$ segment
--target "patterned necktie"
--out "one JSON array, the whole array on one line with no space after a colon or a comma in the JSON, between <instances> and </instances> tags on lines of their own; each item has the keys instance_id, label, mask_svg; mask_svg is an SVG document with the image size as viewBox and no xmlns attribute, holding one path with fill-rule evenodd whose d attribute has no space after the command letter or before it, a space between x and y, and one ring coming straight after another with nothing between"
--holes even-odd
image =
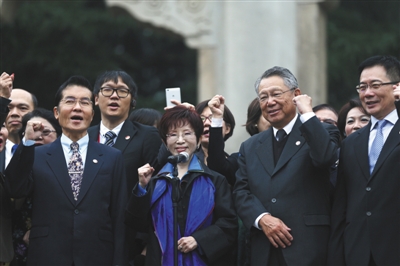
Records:
<instances>
[{"instance_id":1,"label":"patterned necktie","mask_svg":"<svg viewBox=\"0 0 400 266\"><path fill-rule=\"evenodd\" d=\"M108 131L105 135L106 140L104 144L108 146L113 146L114 144L114 139L117 135L112 131Z\"/></svg>"},{"instance_id":2,"label":"patterned necktie","mask_svg":"<svg viewBox=\"0 0 400 266\"><path fill-rule=\"evenodd\" d=\"M83 165L82 158L79 152L79 145L77 142L73 142L70 146L73 153L68 164L68 170L71 180L71 184L73 195L76 202L77 200L81 185L83 173Z\"/></svg>"},{"instance_id":3,"label":"patterned necktie","mask_svg":"<svg viewBox=\"0 0 400 266\"><path fill-rule=\"evenodd\" d=\"M286 136L287 135L284 129L279 129L281 130L278 130L276 134L276 138L278 142L282 141Z\"/></svg>"},{"instance_id":4,"label":"patterned necktie","mask_svg":"<svg viewBox=\"0 0 400 266\"><path fill-rule=\"evenodd\" d=\"M369 157L370 170L370 174L372 173L379 156L380 153L384 144L384 140L382 130L388 122L385 120L381 120L376 123L375 127L377 127L377 130L375 138L371 146Z\"/></svg>"}]
</instances>

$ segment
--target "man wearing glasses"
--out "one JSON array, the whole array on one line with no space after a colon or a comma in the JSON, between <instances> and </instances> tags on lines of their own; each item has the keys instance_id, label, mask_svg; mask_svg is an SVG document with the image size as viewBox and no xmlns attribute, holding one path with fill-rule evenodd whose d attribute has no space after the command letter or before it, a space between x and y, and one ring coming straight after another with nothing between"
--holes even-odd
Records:
<instances>
[{"instance_id":1,"label":"man wearing glasses","mask_svg":"<svg viewBox=\"0 0 400 266\"><path fill-rule=\"evenodd\" d=\"M339 130L333 125L320 122L312 111L311 98L306 95L302 95L295 77L288 69L280 67L273 67L265 72L256 82L255 89L258 96L263 116L270 122L271 126L268 130L259 133L242 143L238 159L239 169L236 173L236 182L233 194L237 211L245 226L251 230L251 256L250 260L252 265L322 265L326 264L330 226L330 208L331 204L329 196L330 184L330 166L336 161L339 138Z\"/></svg>"},{"instance_id":2,"label":"man wearing glasses","mask_svg":"<svg viewBox=\"0 0 400 266\"><path fill-rule=\"evenodd\" d=\"M19 145L14 155L5 171L6 183L11 196L17 198L31 195L33 200L32 217L32 226L30 234L28 257L27 261L28 265L127 265L127 259L125 245L125 237L124 214L127 197L124 161L121 152L89 139L87 130L92 120L94 112L93 107L91 85L85 78L78 76L73 76L60 86L55 97L54 115L62 128L62 136L50 144L34 147L34 139L37 131L43 132L45 126L39 121L28 121L23 141L23 145Z\"/></svg>"},{"instance_id":3,"label":"man wearing glasses","mask_svg":"<svg viewBox=\"0 0 400 266\"><path fill-rule=\"evenodd\" d=\"M95 97L95 104L99 107L101 114L101 123L88 129L89 138L96 141L120 150L123 155L125 163L126 171L127 192L130 194L134 186L138 181L138 168L146 164L155 165L161 144L161 139L157 130L153 127L130 121L128 118L131 110L135 109L137 94L137 87L131 76L123 71L106 71L100 74L95 83L93 93ZM130 249L130 260L133 260L133 254L140 253L142 247L135 248L134 232L129 232L128 241Z\"/></svg>"},{"instance_id":4,"label":"man wearing glasses","mask_svg":"<svg viewBox=\"0 0 400 266\"><path fill-rule=\"evenodd\" d=\"M375 56L365 60L359 67L360 82L356 88L363 106L371 116L370 124L366 126L347 137L343 142L341 147L338 174L337 189L335 193L332 215L332 228L329 252L329 264L334 265L400 265L400 192L400 144L400 125L398 111L395 105L395 89L400 85L400 62L392 56Z\"/></svg>"}]
</instances>

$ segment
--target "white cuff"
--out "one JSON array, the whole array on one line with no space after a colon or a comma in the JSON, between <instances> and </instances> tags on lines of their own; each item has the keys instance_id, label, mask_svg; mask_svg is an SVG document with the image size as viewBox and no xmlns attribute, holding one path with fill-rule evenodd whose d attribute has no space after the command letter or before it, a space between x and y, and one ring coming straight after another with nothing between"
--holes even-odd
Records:
<instances>
[{"instance_id":1,"label":"white cuff","mask_svg":"<svg viewBox=\"0 0 400 266\"><path fill-rule=\"evenodd\" d=\"M223 118L212 118L211 125L211 127L222 127L223 123Z\"/></svg>"},{"instance_id":2,"label":"white cuff","mask_svg":"<svg viewBox=\"0 0 400 266\"><path fill-rule=\"evenodd\" d=\"M300 117L301 122L304 123L310 119L311 118L315 116L315 113L313 112L309 112L302 114Z\"/></svg>"},{"instance_id":3,"label":"white cuff","mask_svg":"<svg viewBox=\"0 0 400 266\"><path fill-rule=\"evenodd\" d=\"M266 213L263 213L256 218L258 219L256 219L254 224L253 225L254 227L260 230L263 230L259 227L258 223L259 225L259 221L263 216L268 215L272 215L268 212L264 212Z\"/></svg>"}]
</instances>

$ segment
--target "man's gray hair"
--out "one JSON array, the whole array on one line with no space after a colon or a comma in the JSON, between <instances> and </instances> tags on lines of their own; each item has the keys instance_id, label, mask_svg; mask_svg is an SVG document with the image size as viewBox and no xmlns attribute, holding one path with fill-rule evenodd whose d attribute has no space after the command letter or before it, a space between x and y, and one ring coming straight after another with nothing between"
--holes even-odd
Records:
<instances>
[{"instance_id":1,"label":"man's gray hair","mask_svg":"<svg viewBox=\"0 0 400 266\"><path fill-rule=\"evenodd\" d=\"M262 74L262 76L257 79L255 83L255 89L257 96L258 94L258 90L262 79L267 78L273 76L278 76L282 78L284 82L285 86L292 90L298 88L298 83L296 77L287 69L282 67L276 66L274 66L274 67L267 70Z\"/></svg>"}]
</instances>

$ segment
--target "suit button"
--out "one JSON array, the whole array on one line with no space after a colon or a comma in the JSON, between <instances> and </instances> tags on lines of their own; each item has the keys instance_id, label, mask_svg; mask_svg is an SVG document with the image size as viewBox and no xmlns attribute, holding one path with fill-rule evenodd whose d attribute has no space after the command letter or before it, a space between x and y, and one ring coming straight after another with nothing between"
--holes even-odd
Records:
<instances>
[{"instance_id":1,"label":"suit button","mask_svg":"<svg viewBox=\"0 0 400 266\"><path fill-rule=\"evenodd\" d=\"M366 191L369 191L367 192L371 191L371 187L366 187Z\"/></svg>"},{"instance_id":2,"label":"suit button","mask_svg":"<svg viewBox=\"0 0 400 266\"><path fill-rule=\"evenodd\" d=\"M371 216L372 214L372 213L368 211L369 212L366 212L367 217L368 216Z\"/></svg>"},{"instance_id":3,"label":"suit button","mask_svg":"<svg viewBox=\"0 0 400 266\"><path fill-rule=\"evenodd\" d=\"M75 214L79 214L79 210L77 209L75 209L74 212Z\"/></svg>"},{"instance_id":4,"label":"suit button","mask_svg":"<svg viewBox=\"0 0 400 266\"><path fill-rule=\"evenodd\" d=\"M271 201L272 203L276 203L277 199L276 201L276 198L272 198Z\"/></svg>"}]
</instances>

